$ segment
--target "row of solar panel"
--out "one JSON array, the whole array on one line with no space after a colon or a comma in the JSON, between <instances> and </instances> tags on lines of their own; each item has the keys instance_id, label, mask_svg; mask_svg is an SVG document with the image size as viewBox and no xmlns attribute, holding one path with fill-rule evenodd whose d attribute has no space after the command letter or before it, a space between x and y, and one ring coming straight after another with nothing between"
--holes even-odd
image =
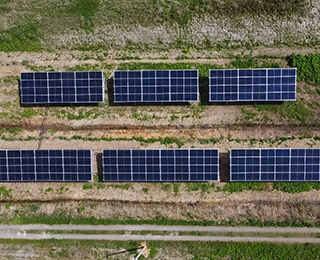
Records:
<instances>
[{"instance_id":1,"label":"row of solar panel","mask_svg":"<svg viewBox=\"0 0 320 260\"><path fill-rule=\"evenodd\" d=\"M230 158L230 181L320 181L320 149L289 149L231 149Z\"/></svg>"},{"instance_id":2,"label":"row of solar panel","mask_svg":"<svg viewBox=\"0 0 320 260\"><path fill-rule=\"evenodd\" d=\"M25 181L70 181L76 182L85 181L91 181L93 169L92 156L91 150L0 150L0 181L14 181L12 182Z\"/></svg>"},{"instance_id":3,"label":"row of solar panel","mask_svg":"<svg viewBox=\"0 0 320 260\"><path fill-rule=\"evenodd\" d=\"M219 156L218 149L207 150L199 149L181 149L177 150L103 150L103 181L217 181L219 173ZM51 181L72 181L76 182L92 180L93 164L91 150L0 150L0 181L4 182Z\"/></svg>"},{"instance_id":4,"label":"row of solar panel","mask_svg":"<svg viewBox=\"0 0 320 260\"><path fill-rule=\"evenodd\" d=\"M219 181L219 153L218 149L190 149L168 150L103 150L103 180L106 181L188 181Z\"/></svg>"},{"instance_id":5,"label":"row of solar panel","mask_svg":"<svg viewBox=\"0 0 320 260\"><path fill-rule=\"evenodd\" d=\"M219 149L162 149L160 150L103 150L103 181L184 181L188 182L201 181L219 181ZM320 149L231 149L230 158L230 181L320 181ZM92 155L91 150L0 150L0 181L91 181L93 169Z\"/></svg>"},{"instance_id":6,"label":"row of solar panel","mask_svg":"<svg viewBox=\"0 0 320 260\"><path fill-rule=\"evenodd\" d=\"M296 69L241 69L239 70L210 70L209 85L209 101L213 102L246 101L275 101L296 100ZM199 101L199 83L198 70L165 70L153 71L148 70L144 71L115 71L114 76L114 103L165 102L186 102ZM104 102L104 93L105 81L103 72L33 72L21 73L21 104L75 103L95 103Z\"/></svg>"}]
</instances>

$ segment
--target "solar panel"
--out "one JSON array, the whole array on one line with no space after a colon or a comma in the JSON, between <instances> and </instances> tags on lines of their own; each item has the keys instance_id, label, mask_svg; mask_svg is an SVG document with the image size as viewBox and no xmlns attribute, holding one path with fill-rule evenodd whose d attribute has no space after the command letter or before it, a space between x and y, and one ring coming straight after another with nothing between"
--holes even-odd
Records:
<instances>
[{"instance_id":1,"label":"solar panel","mask_svg":"<svg viewBox=\"0 0 320 260\"><path fill-rule=\"evenodd\" d=\"M89 72L27 72L21 73L21 83L20 87L21 101L22 104L55 104L68 103L66 104L75 103L98 103L104 101L104 86L105 82L103 72L97 72L91 71Z\"/></svg>"},{"instance_id":2,"label":"solar panel","mask_svg":"<svg viewBox=\"0 0 320 260\"><path fill-rule=\"evenodd\" d=\"M66 181L77 182L92 181L92 161L91 150L0 150L0 182L28 182L51 181L60 181L58 182Z\"/></svg>"},{"instance_id":3,"label":"solar panel","mask_svg":"<svg viewBox=\"0 0 320 260\"><path fill-rule=\"evenodd\" d=\"M198 101L198 70L159 70L155 71L148 70L144 71L115 71L114 76L114 103L127 102L185 102Z\"/></svg>"},{"instance_id":4,"label":"solar panel","mask_svg":"<svg viewBox=\"0 0 320 260\"><path fill-rule=\"evenodd\" d=\"M231 149L230 162L230 180L233 181L319 181L320 167L320 149Z\"/></svg>"},{"instance_id":5,"label":"solar panel","mask_svg":"<svg viewBox=\"0 0 320 260\"><path fill-rule=\"evenodd\" d=\"M209 101L214 102L225 102L248 101L285 101L296 100L296 68L290 68L288 69L241 69L219 70L210 70L209 85L210 92L209 97L210 95Z\"/></svg>"},{"instance_id":6,"label":"solar panel","mask_svg":"<svg viewBox=\"0 0 320 260\"><path fill-rule=\"evenodd\" d=\"M162 150L103 150L103 180L115 182L122 181L145 181L149 182L160 181L168 182L179 181L184 182L207 181L219 181L219 153L218 149L164 149Z\"/></svg>"}]
</instances>

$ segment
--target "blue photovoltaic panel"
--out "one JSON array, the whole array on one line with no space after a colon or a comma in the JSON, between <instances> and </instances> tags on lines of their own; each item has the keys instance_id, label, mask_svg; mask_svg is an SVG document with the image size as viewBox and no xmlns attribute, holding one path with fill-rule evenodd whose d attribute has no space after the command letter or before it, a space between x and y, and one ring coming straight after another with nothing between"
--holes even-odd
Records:
<instances>
[{"instance_id":1,"label":"blue photovoltaic panel","mask_svg":"<svg viewBox=\"0 0 320 260\"><path fill-rule=\"evenodd\" d=\"M27 182L52 181L63 182L61 181L77 182L92 181L92 161L91 150L0 150L0 182Z\"/></svg>"},{"instance_id":2,"label":"blue photovoltaic panel","mask_svg":"<svg viewBox=\"0 0 320 260\"><path fill-rule=\"evenodd\" d=\"M320 153L320 149L231 149L230 158L230 180L233 181L319 181Z\"/></svg>"},{"instance_id":3,"label":"blue photovoltaic panel","mask_svg":"<svg viewBox=\"0 0 320 260\"><path fill-rule=\"evenodd\" d=\"M27 72L21 73L21 82L20 91L22 104L55 104L68 103L66 104L75 103L95 103L104 102L104 77L103 72L96 72L92 71L90 72Z\"/></svg>"},{"instance_id":4,"label":"blue photovoltaic panel","mask_svg":"<svg viewBox=\"0 0 320 260\"><path fill-rule=\"evenodd\" d=\"M144 71L115 71L114 76L114 103L127 102L185 102L198 101L198 70L163 70L155 71L148 70Z\"/></svg>"},{"instance_id":5,"label":"blue photovoltaic panel","mask_svg":"<svg viewBox=\"0 0 320 260\"><path fill-rule=\"evenodd\" d=\"M218 149L166 149L164 150L103 150L103 180L112 182L127 181L131 182L136 181L152 182L156 181L171 182L176 181L183 182L206 181L219 181L219 153Z\"/></svg>"},{"instance_id":6,"label":"blue photovoltaic panel","mask_svg":"<svg viewBox=\"0 0 320 260\"><path fill-rule=\"evenodd\" d=\"M285 101L296 100L296 68L288 68L286 69L241 69L219 70L210 70L209 85L209 101L214 102L226 102L249 101Z\"/></svg>"}]
</instances>

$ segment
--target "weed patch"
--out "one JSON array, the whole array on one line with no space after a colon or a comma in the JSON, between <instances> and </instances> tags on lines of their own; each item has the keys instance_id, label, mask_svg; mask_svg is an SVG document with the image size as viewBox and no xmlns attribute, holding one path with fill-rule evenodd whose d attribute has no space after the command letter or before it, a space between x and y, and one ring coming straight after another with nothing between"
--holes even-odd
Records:
<instances>
[{"instance_id":1,"label":"weed patch","mask_svg":"<svg viewBox=\"0 0 320 260\"><path fill-rule=\"evenodd\" d=\"M302 124L305 125L309 125L312 120L310 122L309 120L314 114L313 110L308 109L303 102L299 100L300 101L295 101L285 102L281 105L258 105L256 106L259 112L261 113L266 111L270 111L277 112L281 117L286 118L292 120L296 120Z\"/></svg>"},{"instance_id":2,"label":"weed patch","mask_svg":"<svg viewBox=\"0 0 320 260\"><path fill-rule=\"evenodd\" d=\"M38 22L31 20L25 20L21 19L19 23L14 27L10 29L2 31L0 29L0 51L11 52L17 51L38 52L42 50L40 39L42 35L40 24Z\"/></svg>"},{"instance_id":3,"label":"weed patch","mask_svg":"<svg viewBox=\"0 0 320 260\"><path fill-rule=\"evenodd\" d=\"M0 197L2 198L6 198L11 197L12 189L6 189L6 187L2 186L0 186Z\"/></svg>"},{"instance_id":4,"label":"weed patch","mask_svg":"<svg viewBox=\"0 0 320 260\"><path fill-rule=\"evenodd\" d=\"M229 182L224 186L222 190L226 192L231 192L229 193L237 192L241 192L245 190L256 191L263 191L268 190L268 188L267 183L261 182Z\"/></svg>"},{"instance_id":5,"label":"weed patch","mask_svg":"<svg viewBox=\"0 0 320 260\"><path fill-rule=\"evenodd\" d=\"M303 81L312 84L316 85L320 85L320 54L311 54L305 55L297 54L293 54L288 57L289 59L289 65L290 65L297 68L297 80L299 81Z\"/></svg>"}]
</instances>

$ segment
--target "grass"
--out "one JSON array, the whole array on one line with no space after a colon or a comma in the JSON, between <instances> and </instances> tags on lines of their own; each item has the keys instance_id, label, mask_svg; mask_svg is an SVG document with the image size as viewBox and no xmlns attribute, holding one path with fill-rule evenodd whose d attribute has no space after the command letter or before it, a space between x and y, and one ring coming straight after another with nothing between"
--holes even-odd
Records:
<instances>
[{"instance_id":1,"label":"grass","mask_svg":"<svg viewBox=\"0 0 320 260\"><path fill-rule=\"evenodd\" d=\"M65 67L65 70L68 71L90 71L107 70L112 70L114 68L114 64L108 64L104 63L98 64L91 64L87 63L85 64L77 65L70 67Z\"/></svg>"},{"instance_id":2,"label":"grass","mask_svg":"<svg viewBox=\"0 0 320 260\"><path fill-rule=\"evenodd\" d=\"M73 5L70 7L69 11L70 13L80 17L80 28L84 29L86 31L93 31L95 26L95 20L94 22L95 15L100 5L100 0L76 0L78 1L73 1Z\"/></svg>"},{"instance_id":3,"label":"grass","mask_svg":"<svg viewBox=\"0 0 320 260\"><path fill-rule=\"evenodd\" d=\"M129 63L125 63L119 64L118 68L116 69L121 70L141 70L145 69L154 70L168 70L189 69L198 69L199 71L199 77L208 77L209 75L209 69L220 69L223 67L214 64L210 64L190 63L152 63L136 62L133 62Z\"/></svg>"},{"instance_id":4,"label":"grass","mask_svg":"<svg viewBox=\"0 0 320 260\"><path fill-rule=\"evenodd\" d=\"M6 198L11 197L12 189L10 188L11 189L6 189L6 187L2 186L0 186L0 197L2 198Z\"/></svg>"},{"instance_id":5,"label":"grass","mask_svg":"<svg viewBox=\"0 0 320 260\"><path fill-rule=\"evenodd\" d=\"M263 191L268 190L268 188L267 183L263 182L228 182L223 188L222 190L226 192L231 192L229 193L237 192L241 192L245 190L256 191Z\"/></svg>"},{"instance_id":6,"label":"grass","mask_svg":"<svg viewBox=\"0 0 320 260\"><path fill-rule=\"evenodd\" d=\"M88 183L84 183L83 186L83 190L86 190L93 189L94 185L93 183L89 182Z\"/></svg>"},{"instance_id":7,"label":"grass","mask_svg":"<svg viewBox=\"0 0 320 260\"><path fill-rule=\"evenodd\" d=\"M119 189L129 190L132 186L131 184L127 183L125 184L116 184L112 186Z\"/></svg>"},{"instance_id":8,"label":"grass","mask_svg":"<svg viewBox=\"0 0 320 260\"><path fill-rule=\"evenodd\" d=\"M210 184L212 183L201 183L195 182L191 183L192 182L188 183L187 182L187 187L188 191L195 191L202 190L200 191L210 193L210 191L215 189L215 185L214 183Z\"/></svg>"},{"instance_id":9,"label":"grass","mask_svg":"<svg viewBox=\"0 0 320 260\"><path fill-rule=\"evenodd\" d=\"M149 193L149 188L144 187L143 189L142 187L142 191L147 194Z\"/></svg>"},{"instance_id":10,"label":"grass","mask_svg":"<svg viewBox=\"0 0 320 260\"><path fill-rule=\"evenodd\" d=\"M38 113L35 109L31 108L24 108L21 112L21 116L27 118L32 118L34 116L38 115Z\"/></svg>"},{"instance_id":11,"label":"grass","mask_svg":"<svg viewBox=\"0 0 320 260\"><path fill-rule=\"evenodd\" d=\"M307 192L311 190L320 190L320 184L317 182L275 182L273 186L274 190L278 190L284 192L290 193L294 193Z\"/></svg>"},{"instance_id":12,"label":"grass","mask_svg":"<svg viewBox=\"0 0 320 260\"><path fill-rule=\"evenodd\" d=\"M239 237L271 237L275 238L275 237L298 238L320 238L320 233L314 232L316 233L302 233L298 232L294 233L290 232L256 232L241 232L223 231L219 232L209 231L211 232L205 231L161 231L143 230L137 231L130 231L131 236L132 235L173 235L186 236L216 236ZM113 235L117 234L122 236L128 232L124 230L120 231L98 230L49 230L50 234L81 234L102 235L104 234L109 235ZM40 229L38 230L28 230L28 234L40 234L44 231Z\"/></svg>"},{"instance_id":13,"label":"grass","mask_svg":"<svg viewBox=\"0 0 320 260\"><path fill-rule=\"evenodd\" d=\"M58 137L58 139L67 140L74 140L93 141L137 141L141 143L142 144L149 144L158 142L161 144L168 146L175 144L180 148L184 145L184 142L180 139L172 137L158 138L146 138L146 139L141 137L125 138L109 138L107 137L99 138L81 137L83 136L74 135L69 139L65 137Z\"/></svg>"},{"instance_id":14,"label":"grass","mask_svg":"<svg viewBox=\"0 0 320 260\"><path fill-rule=\"evenodd\" d=\"M42 31L41 24L33 19L28 20L22 19L16 23L14 27L10 29L4 30L0 27L0 51L10 52L17 51L38 52L42 50L41 42L41 38L43 35Z\"/></svg>"},{"instance_id":15,"label":"grass","mask_svg":"<svg viewBox=\"0 0 320 260\"><path fill-rule=\"evenodd\" d=\"M80 206L82 207L78 208L78 213L80 213L80 214L85 210L85 206Z\"/></svg>"},{"instance_id":16,"label":"grass","mask_svg":"<svg viewBox=\"0 0 320 260\"><path fill-rule=\"evenodd\" d=\"M268 62L264 60L259 62L258 59L254 58L252 56L248 56L240 57L242 56L237 56L236 55L235 60L231 61L231 62L228 67L233 68L239 69L242 68L280 68L280 64L272 62Z\"/></svg>"},{"instance_id":17,"label":"grass","mask_svg":"<svg viewBox=\"0 0 320 260\"><path fill-rule=\"evenodd\" d=\"M234 220L227 221L223 221L215 222L217 221L199 220L192 220L194 219L186 220L170 219L163 217L159 216L153 219L133 219L131 218L123 220L119 219L98 219L94 217L86 218L83 217L75 218L69 215L65 212L60 212L62 213L56 214L48 215L41 213L36 216L32 217L20 216L10 219L1 218L2 224L44 224L53 225L57 224L90 225L116 225L120 224L127 225L138 225L142 224L159 225L177 225L194 226L192 225L201 226L217 226L215 225L224 226L253 226L266 227L270 226L289 227L320 227L320 221L309 222L305 222L298 220L289 220L280 222L270 221L264 221L252 219L248 221L244 222L238 222Z\"/></svg>"},{"instance_id":18,"label":"grass","mask_svg":"<svg viewBox=\"0 0 320 260\"><path fill-rule=\"evenodd\" d=\"M178 183L174 183L173 186L173 190L176 195L178 194L180 186Z\"/></svg>"},{"instance_id":19,"label":"grass","mask_svg":"<svg viewBox=\"0 0 320 260\"><path fill-rule=\"evenodd\" d=\"M218 191L223 190L221 191L233 193L234 192L241 192L246 190L251 191L268 191L272 190L281 191L287 193L294 193L307 192L313 190L320 190L320 184L317 182L276 182L268 184L269 183L263 182L228 182L223 188L219 188Z\"/></svg>"},{"instance_id":20,"label":"grass","mask_svg":"<svg viewBox=\"0 0 320 260\"><path fill-rule=\"evenodd\" d=\"M36 204L32 204L31 206L30 204L30 210L33 212L37 212L40 206Z\"/></svg>"},{"instance_id":21,"label":"grass","mask_svg":"<svg viewBox=\"0 0 320 260\"><path fill-rule=\"evenodd\" d=\"M297 69L297 80L306 82L310 84L316 85L320 85L320 54L311 54L305 55L297 54L293 54L288 57L289 63L292 67L296 67Z\"/></svg>"},{"instance_id":22,"label":"grass","mask_svg":"<svg viewBox=\"0 0 320 260\"><path fill-rule=\"evenodd\" d=\"M3 78L2 79L1 81L6 85L17 84L18 84L19 80L20 80L20 76L16 76L10 75L11 76L7 76Z\"/></svg>"},{"instance_id":23,"label":"grass","mask_svg":"<svg viewBox=\"0 0 320 260\"><path fill-rule=\"evenodd\" d=\"M295 120L300 123L304 125L309 125L314 123L315 122L309 119L313 117L314 113L315 112L306 107L306 105L300 100L296 101L285 102L281 105L256 105L256 107L259 113L262 113L268 111L276 112L283 118L285 118L291 120Z\"/></svg>"},{"instance_id":24,"label":"grass","mask_svg":"<svg viewBox=\"0 0 320 260\"><path fill-rule=\"evenodd\" d=\"M233 242L185 242L149 241L148 245L150 252L148 259L161 259L168 257L171 259L177 259L177 257L182 259L203 260L231 259L244 260L250 259L253 260L281 260L320 259L320 245L316 244L290 244L258 242L241 242L237 243ZM102 254L94 254L94 259L110 259L108 254L122 252L118 257L122 259L127 259L130 254L137 254L137 249L140 248L140 241L103 241L55 240L19 240L1 239L0 243L10 250L12 248L31 248L38 255L42 256L45 254L52 259L70 258L82 255L86 258L92 258L92 252L105 252ZM159 252L164 252L161 256Z\"/></svg>"},{"instance_id":25,"label":"grass","mask_svg":"<svg viewBox=\"0 0 320 260\"><path fill-rule=\"evenodd\" d=\"M195 24L200 36L200 31L205 33L208 29L206 25L207 21L217 20L218 27L223 21L230 21L230 31L236 31L239 25L237 21L250 17L254 20L263 17L269 22L274 16L288 18L303 17L309 6L307 0L293 0L279 1L275 0L261 1L243 0L238 1L226 0L176 0L156 1L138 0L134 1L122 0L111 0L107 1L97 0L75 0L63 1L57 5L55 0L49 0L44 3L38 0L32 1L32 6L25 2L17 6L14 1L2 0L0 4L0 11L2 15L2 26L0 26L0 51L35 51L40 52L44 50L54 51L67 49L96 51L101 50L106 53L109 48L120 48L126 50L146 50L154 48L164 50L179 48L184 53L190 53L191 49L232 48L239 46L246 48L262 44L251 31L244 28L244 34L250 35L240 42L237 37L218 41L213 37L202 36L199 40L194 40L194 30L190 29L190 25ZM275 23L268 25L279 34L279 39L284 39L282 44L301 45L311 45L317 40L306 38L307 36L294 37L294 35L284 38L283 32L276 28ZM154 39L149 39L148 35L155 31ZM166 28L162 32L156 28ZM126 30L132 31L133 37ZM140 32L138 37L133 36ZM278 43L274 41L276 47Z\"/></svg>"}]
</instances>

